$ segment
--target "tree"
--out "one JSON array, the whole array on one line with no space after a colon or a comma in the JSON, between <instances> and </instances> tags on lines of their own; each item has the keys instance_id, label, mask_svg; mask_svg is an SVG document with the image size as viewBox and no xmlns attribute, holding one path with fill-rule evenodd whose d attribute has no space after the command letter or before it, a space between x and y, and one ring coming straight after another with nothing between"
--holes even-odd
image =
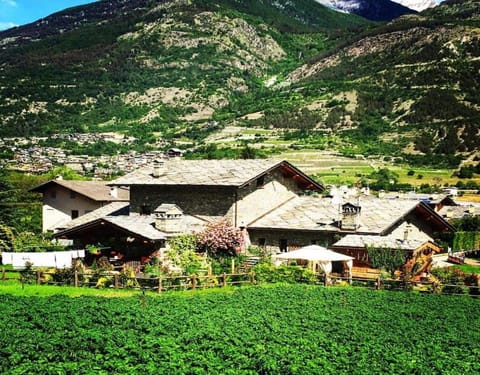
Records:
<instances>
[{"instance_id":1,"label":"tree","mask_svg":"<svg viewBox=\"0 0 480 375\"><path fill-rule=\"evenodd\" d=\"M17 234L13 242L15 250L21 252L36 252L59 251L64 250L64 246L57 243L52 242L51 235L44 233L40 234L36 234L28 231L24 231Z\"/></svg>"},{"instance_id":2,"label":"tree","mask_svg":"<svg viewBox=\"0 0 480 375\"><path fill-rule=\"evenodd\" d=\"M209 223L204 231L198 234L198 244L201 249L205 251L211 256L223 257L224 256L237 256L244 242L243 234L239 229L234 227L226 220L221 220L215 222Z\"/></svg>"},{"instance_id":3,"label":"tree","mask_svg":"<svg viewBox=\"0 0 480 375\"><path fill-rule=\"evenodd\" d=\"M399 176L396 172L392 171L387 168L383 168L370 174L369 178L375 181L369 185L371 188L377 190L389 190L397 184Z\"/></svg>"},{"instance_id":4,"label":"tree","mask_svg":"<svg viewBox=\"0 0 480 375\"><path fill-rule=\"evenodd\" d=\"M6 225L2 223L0 223L0 255L4 252L9 252L14 251L14 235L12 229Z\"/></svg>"},{"instance_id":5,"label":"tree","mask_svg":"<svg viewBox=\"0 0 480 375\"><path fill-rule=\"evenodd\" d=\"M400 249L381 248L371 247L367 246L367 250L369 258L371 263L374 268L382 268L389 272L393 279L396 271L406 263L406 257L404 251Z\"/></svg>"}]
</instances>

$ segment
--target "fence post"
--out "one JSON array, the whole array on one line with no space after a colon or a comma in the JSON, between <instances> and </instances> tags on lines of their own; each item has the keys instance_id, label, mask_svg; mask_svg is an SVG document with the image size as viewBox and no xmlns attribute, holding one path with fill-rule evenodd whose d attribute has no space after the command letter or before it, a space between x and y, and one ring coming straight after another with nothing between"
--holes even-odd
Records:
<instances>
[{"instance_id":1,"label":"fence post","mask_svg":"<svg viewBox=\"0 0 480 375\"><path fill-rule=\"evenodd\" d=\"M119 276L118 274L114 274L114 288L117 289L119 288Z\"/></svg>"},{"instance_id":2,"label":"fence post","mask_svg":"<svg viewBox=\"0 0 480 375\"><path fill-rule=\"evenodd\" d=\"M78 287L79 285L78 271L76 268L74 271L74 287Z\"/></svg>"},{"instance_id":3,"label":"fence post","mask_svg":"<svg viewBox=\"0 0 480 375\"><path fill-rule=\"evenodd\" d=\"M38 270L36 272L36 281L37 285L40 285L41 281L41 272L42 271Z\"/></svg>"},{"instance_id":4,"label":"fence post","mask_svg":"<svg viewBox=\"0 0 480 375\"><path fill-rule=\"evenodd\" d=\"M224 288L227 284L227 278L226 273L223 273L222 275L223 279L222 285Z\"/></svg>"},{"instance_id":5,"label":"fence post","mask_svg":"<svg viewBox=\"0 0 480 375\"><path fill-rule=\"evenodd\" d=\"M5 281L6 279L6 270L4 266L2 269L2 281Z\"/></svg>"},{"instance_id":6,"label":"fence post","mask_svg":"<svg viewBox=\"0 0 480 375\"><path fill-rule=\"evenodd\" d=\"M192 289L196 289L197 285L197 282L196 275L191 275Z\"/></svg>"},{"instance_id":7,"label":"fence post","mask_svg":"<svg viewBox=\"0 0 480 375\"><path fill-rule=\"evenodd\" d=\"M162 279L163 278L159 277L158 284L158 293L161 293L162 289Z\"/></svg>"},{"instance_id":8,"label":"fence post","mask_svg":"<svg viewBox=\"0 0 480 375\"><path fill-rule=\"evenodd\" d=\"M377 277L376 282L376 290L380 290L381 288L381 281L380 277Z\"/></svg>"},{"instance_id":9,"label":"fence post","mask_svg":"<svg viewBox=\"0 0 480 375\"><path fill-rule=\"evenodd\" d=\"M327 287L328 285L328 277L326 273L324 276L324 286Z\"/></svg>"},{"instance_id":10,"label":"fence post","mask_svg":"<svg viewBox=\"0 0 480 375\"><path fill-rule=\"evenodd\" d=\"M254 272L250 272L249 277L250 275L250 282L251 284L255 284L255 274Z\"/></svg>"}]
</instances>

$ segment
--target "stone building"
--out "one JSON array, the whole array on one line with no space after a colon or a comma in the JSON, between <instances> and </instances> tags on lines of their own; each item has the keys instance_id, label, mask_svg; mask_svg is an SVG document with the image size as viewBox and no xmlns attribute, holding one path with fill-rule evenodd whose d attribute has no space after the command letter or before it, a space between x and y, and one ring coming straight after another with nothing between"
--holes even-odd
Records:
<instances>
[{"instance_id":1,"label":"stone building","mask_svg":"<svg viewBox=\"0 0 480 375\"><path fill-rule=\"evenodd\" d=\"M450 225L427 204L421 201L405 200L390 200L369 196L363 196L356 199L355 203L347 202L343 203L333 198L297 197L276 210L249 224L248 229L252 243L265 247L273 252L281 252L290 251L311 244L318 244L332 249L343 254L353 256L355 265L364 265L368 263L365 246L348 246L338 241L347 236L351 239L357 236L366 236L370 239L374 238L379 242L393 244L410 242L415 244L429 242L434 242L437 233L451 232L455 229Z\"/></svg>"},{"instance_id":2,"label":"stone building","mask_svg":"<svg viewBox=\"0 0 480 375\"><path fill-rule=\"evenodd\" d=\"M57 238L72 239L80 246L95 242L113 244L118 248L134 250L132 245L136 245L135 252L142 246L149 251L160 248L168 238L184 233L200 231L206 223L226 218L235 227L247 227L249 223L261 216L278 208L307 191L320 193L324 188L288 162L284 161L258 160L169 160L156 162L149 167L141 168L110 183L113 188L121 189L128 188L130 192L130 201L128 205L111 204L61 226L55 235Z\"/></svg>"},{"instance_id":3,"label":"stone building","mask_svg":"<svg viewBox=\"0 0 480 375\"><path fill-rule=\"evenodd\" d=\"M361 196L349 202L345 197L322 197L323 187L287 161L255 160L163 160L119 178L111 183L111 187L128 188L130 192L129 205L119 209L112 204L69 223L57 233L57 237L75 239L80 243L87 243L95 238L132 244L150 243L154 248L163 245L164 241L179 234L200 231L206 223L226 218L233 225L247 230L252 244L266 248L273 253L289 251L306 245L315 244L331 246L347 235L360 235L379 236L393 243L397 240L434 241L437 232L449 232L455 230L424 201L382 199L370 196ZM362 261L364 255L359 252L353 255L357 261Z\"/></svg>"}]
</instances>

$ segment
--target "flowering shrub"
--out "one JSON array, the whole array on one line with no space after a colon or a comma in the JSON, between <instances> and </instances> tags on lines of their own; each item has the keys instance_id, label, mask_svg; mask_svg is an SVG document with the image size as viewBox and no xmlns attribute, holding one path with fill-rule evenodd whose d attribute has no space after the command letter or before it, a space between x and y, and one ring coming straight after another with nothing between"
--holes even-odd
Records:
<instances>
[{"instance_id":1,"label":"flowering shrub","mask_svg":"<svg viewBox=\"0 0 480 375\"><path fill-rule=\"evenodd\" d=\"M209 223L204 231L199 233L197 240L200 249L207 252L211 256L237 256L244 242L244 239L242 233L239 229L234 227L226 220L220 220L220 221Z\"/></svg>"}]
</instances>

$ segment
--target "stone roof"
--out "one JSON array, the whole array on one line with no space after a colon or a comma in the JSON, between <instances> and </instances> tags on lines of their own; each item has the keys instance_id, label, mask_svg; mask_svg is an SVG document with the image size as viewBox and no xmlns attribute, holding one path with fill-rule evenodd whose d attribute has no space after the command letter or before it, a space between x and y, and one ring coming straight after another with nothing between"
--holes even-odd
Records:
<instances>
[{"instance_id":1,"label":"stone roof","mask_svg":"<svg viewBox=\"0 0 480 375\"><path fill-rule=\"evenodd\" d=\"M368 246L380 248L399 249L410 251L414 251L427 242L425 239L409 239L405 240L387 236L369 235L357 235L349 234L338 241L331 246L333 248L345 247L346 248L364 248Z\"/></svg>"},{"instance_id":2,"label":"stone roof","mask_svg":"<svg viewBox=\"0 0 480 375\"><path fill-rule=\"evenodd\" d=\"M480 206L472 204L467 205L449 206L442 207L438 212L438 214L448 220L453 219L458 219L462 218L466 216L476 216L480 215Z\"/></svg>"},{"instance_id":3,"label":"stone roof","mask_svg":"<svg viewBox=\"0 0 480 375\"><path fill-rule=\"evenodd\" d=\"M154 225L155 220L150 216L145 216L137 215L133 216L123 215L117 216L108 216L101 219L115 225L116 226L134 234L136 234L144 238L155 241L156 240L163 240L167 238L166 234L156 229Z\"/></svg>"},{"instance_id":4,"label":"stone roof","mask_svg":"<svg viewBox=\"0 0 480 375\"><path fill-rule=\"evenodd\" d=\"M117 196L112 195L111 190L112 188L104 181L83 181L61 180L51 180L32 189L30 191L43 193L47 189L56 185L60 186L89 198L95 201L103 202L122 201L129 201L129 190L124 188L117 188Z\"/></svg>"},{"instance_id":5,"label":"stone roof","mask_svg":"<svg viewBox=\"0 0 480 375\"><path fill-rule=\"evenodd\" d=\"M55 228L60 230L69 229L91 222L106 216L114 216L123 214L124 215L128 215L129 207L129 202L111 202L111 203L85 214L64 224L60 227Z\"/></svg>"},{"instance_id":6,"label":"stone roof","mask_svg":"<svg viewBox=\"0 0 480 375\"><path fill-rule=\"evenodd\" d=\"M270 228L296 230L310 230L334 232L343 232L337 223L341 220L341 204L347 202L339 202L333 198L319 198L307 196L293 199L279 208L249 224L249 228L265 229ZM402 216L407 214L420 204L418 201L404 200L387 200L370 197L366 197L354 202L362 208L359 216L357 232L373 234L380 234L389 228L399 220Z\"/></svg>"},{"instance_id":7,"label":"stone roof","mask_svg":"<svg viewBox=\"0 0 480 375\"><path fill-rule=\"evenodd\" d=\"M97 225L101 225L101 222L106 222L126 231L152 241L161 240L165 239L169 236L165 233L156 229L154 225L155 223L155 217L152 215L128 215L129 203L114 202L110 204L93 211L69 222L62 227L54 236L58 238L63 237L68 237L73 233L80 231L85 228ZM185 228L187 228L189 233L201 231L209 220L189 215L184 215L181 219Z\"/></svg>"},{"instance_id":8,"label":"stone roof","mask_svg":"<svg viewBox=\"0 0 480 375\"><path fill-rule=\"evenodd\" d=\"M139 169L115 180L110 184L119 186L140 185L178 185L233 186L240 187L254 180L269 171L279 167L287 168L294 172L318 190L324 190L321 186L286 161L262 160L166 160L160 168L160 174L158 178L153 176L154 169L153 165Z\"/></svg>"}]
</instances>

